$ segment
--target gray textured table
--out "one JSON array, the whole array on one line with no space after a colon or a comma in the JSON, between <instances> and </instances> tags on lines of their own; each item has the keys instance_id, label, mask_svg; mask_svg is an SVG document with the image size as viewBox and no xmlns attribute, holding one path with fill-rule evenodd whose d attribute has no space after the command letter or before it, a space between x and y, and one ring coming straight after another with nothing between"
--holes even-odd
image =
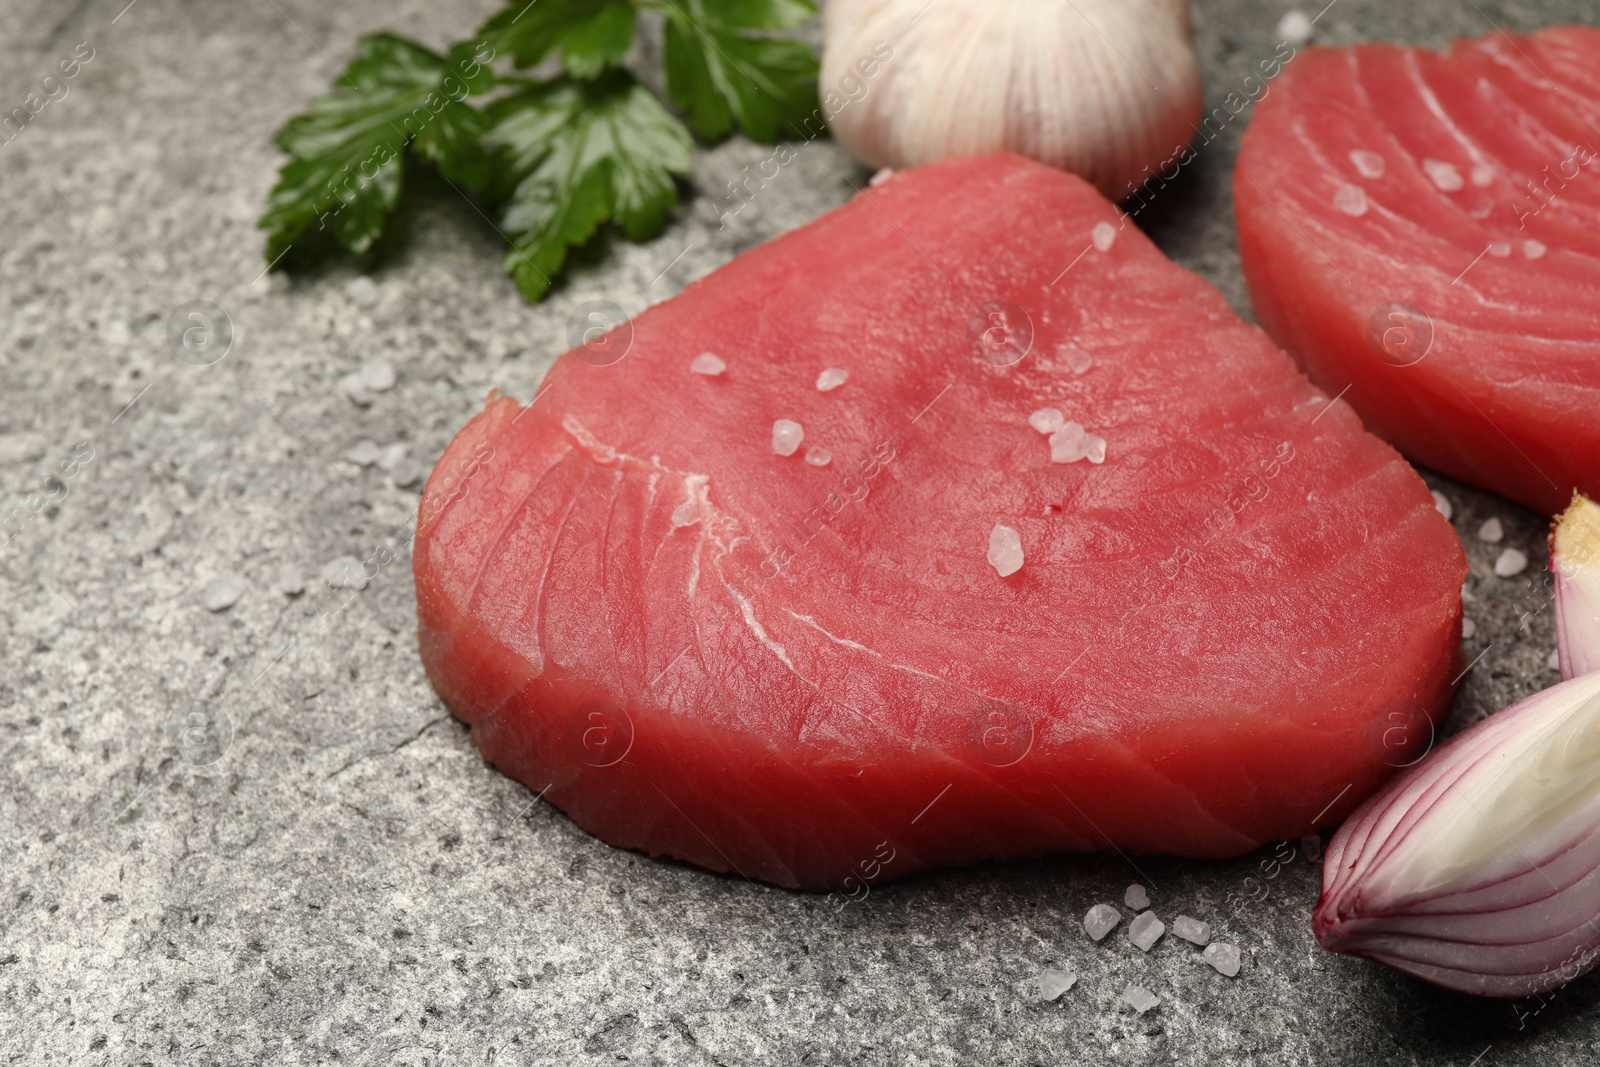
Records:
<instances>
[{"instance_id":1,"label":"gray textured table","mask_svg":"<svg viewBox=\"0 0 1600 1067\"><path fill-rule=\"evenodd\" d=\"M226 5L168 0L0 0L0 108L8 110L82 41L95 51L79 77L0 153L0 483L11 508L87 441L67 490L0 547L0 782L0 1058L17 1063L1070 1063L1592 1063L1600 1053L1600 981L1578 982L1542 1009L1454 997L1314 947L1307 927L1318 871L1303 855L1263 872L1264 854L1218 865L1141 859L1159 911L1210 918L1254 876L1266 897L1226 923L1246 962L1237 979L1222 979L1170 935L1146 957L1117 936L1094 946L1078 927L1085 910L1136 878L1120 859L1074 857L919 877L846 906L647 859L603 845L483 763L427 685L416 656L408 559L386 566L320 633L311 614L322 594L283 595L279 568L297 566L315 588L328 561L403 545L418 498L381 471L340 459L357 442L401 443L426 467L493 385L526 399L563 342L569 310L599 295L637 311L745 249L844 201L862 175L832 144L814 144L724 230L706 202L762 150L738 140L696 154L693 199L657 241L616 244L536 307L524 303L500 271L501 238L447 187L413 189L367 284L350 262L291 280L262 278L256 218L279 161L270 132L324 88L360 33L386 26L437 44L464 34L489 6L248 0ZM1473 656L1451 729L1552 682L1550 612L1531 578L1497 579L1473 530L1493 514L1542 573L1542 519L1504 502L1429 476L1450 498L1472 563L1463 667ZM1449 34L1599 17L1591 1L1340 0L1318 24L1325 44L1375 38L1438 44ZM1232 235L1227 178L1241 120L1139 218L1169 252L1246 307ZM1198 43L1214 104L1272 49L1275 0L1197 2ZM224 306L237 329L228 357L203 369L177 362L165 341L169 313L191 299ZM173 734L196 708L220 711L226 749L204 766L177 758ZM337 381L374 358L390 362L399 381L362 409ZM1028 983L1051 964L1074 968L1081 980L1058 1004L1038 1003ZM227 574L246 583L230 610L207 611L205 589ZM1129 981L1157 991L1162 1006L1141 1017L1116 1003Z\"/></svg>"}]
</instances>

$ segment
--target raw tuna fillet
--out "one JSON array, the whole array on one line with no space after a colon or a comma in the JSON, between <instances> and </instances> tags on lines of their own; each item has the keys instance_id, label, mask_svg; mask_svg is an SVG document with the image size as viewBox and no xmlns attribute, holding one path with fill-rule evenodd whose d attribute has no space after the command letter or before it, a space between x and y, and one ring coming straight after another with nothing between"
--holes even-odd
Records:
<instances>
[{"instance_id":1,"label":"raw tuna fillet","mask_svg":"<svg viewBox=\"0 0 1600 1067\"><path fill-rule=\"evenodd\" d=\"M926 869L1074 849L1224 857L1335 822L1426 740L1450 690L1464 556L1417 474L1196 277L1173 264L1083 180L1009 155L949 161L899 175L816 222L746 254L615 332L556 361L529 407L494 397L448 448L426 487L415 550L422 655L433 682L487 757L607 842L791 887L850 891Z\"/></svg>"},{"instance_id":2,"label":"raw tuna fillet","mask_svg":"<svg viewBox=\"0 0 1600 1067\"><path fill-rule=\"evenodd\" d=\"M1330 392L1342 391L1370 427L1419 463L1554 514L1579 490L1600 492L1600 30L1561 26L1524 37L1501 34L1458 43L1446 54L1379 44L1305 51L1292 60L1259 106L1244 139L1234 183L1241 254L1258 321Z\"/></svg>"}]
</instances>

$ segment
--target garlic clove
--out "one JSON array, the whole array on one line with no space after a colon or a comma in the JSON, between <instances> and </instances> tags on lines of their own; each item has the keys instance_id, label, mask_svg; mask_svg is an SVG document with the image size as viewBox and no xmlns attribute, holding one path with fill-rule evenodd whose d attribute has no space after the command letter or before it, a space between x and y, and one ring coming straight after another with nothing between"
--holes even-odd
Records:
<instances>
[{"instance_id":1,"label":"garlic clove","mask_svg":"<svg viewBox=\"0 0 1600 1067\"><path fill-rule=\"evenodd\" d=\"M1550 566L1554 576L1554 604L1559 669L1563 680L1600 670L1600 505L1576 492L1571 505L1555 522L1550 537Z\"/></svg>"},{"instance_id":2,"label":"garlic clove","mask_svg":"<svg viewBox=\"0 0 1600 1067\"><path fill-rule=\"evenodd\" d=\"M1593 672L1537 693L1456 736L1425 760L1403 772L1346 821L1330 843L1324 866L1323 892L1313 917L1313 932L1325 949L1363 956L1448 988L1483 995L1513 997L1551 990L1600 963L1600 672Z\"/></svg>"},{"instance_id":3,"label":"garlic clove","mask_svg":"<svg viewBox=\"0 0 1600 1067\"><path fill-rule=\"evenodd\" d=\"M1010 151L1080 174L1113 199L1123 199L1190 144L1201 109L1202 87L1194 50L1187 0L939 0L831 0L825 7L821 89L833 136L868 167L908 167L953 156Z\"/></svg>"}]
</instances>

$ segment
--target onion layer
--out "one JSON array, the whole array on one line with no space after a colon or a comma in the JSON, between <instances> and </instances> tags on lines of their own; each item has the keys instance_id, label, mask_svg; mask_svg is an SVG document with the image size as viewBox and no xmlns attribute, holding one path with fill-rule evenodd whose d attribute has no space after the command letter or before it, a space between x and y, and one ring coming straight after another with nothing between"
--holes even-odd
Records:
<instances>
[{"instance_id":1,"label":"onion layer","mask_svg":"<svg viewBox=\"0 0 1600 1067\"><path fill-rule=\"evenodd\" d=\"M1313 918L1313 932L1324 948L1371 959L1441 986L1482 996L1515 997L1550 991L1600 963L1600 672L1591 672L1542 691L1464 731L1417 765L1401 773L1346 821L1331 841L1323 870L1323 890Z\"/></svg>"}]
</instances>

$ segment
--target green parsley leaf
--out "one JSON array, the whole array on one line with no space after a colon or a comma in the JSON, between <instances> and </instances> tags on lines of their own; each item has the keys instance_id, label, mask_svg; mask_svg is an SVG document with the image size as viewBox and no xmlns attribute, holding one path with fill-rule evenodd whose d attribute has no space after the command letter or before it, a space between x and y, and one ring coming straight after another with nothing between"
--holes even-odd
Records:
<instances>
[{"instance_id":1,"label":"green parsley leaf","mask_svg":"<svg viewBox=\"0 0 1600 1067\"><path fill-rule=\"evenodd\" d=\"M632 43L635 29L635 10L630 0L514 0L485 24L478 33L498 53L511 53L518 68L535 66L553 51L559 51L565 71L577 78L591 80L618 64Z\"/></svg>"},{"instance_id":2,"label":"green parsley leaf","mask_svg":"<svg viewBox=\"0 0 1600 1067\"><path fill-rule=\"evenodd\" d=\"M799 122L818 107L816 84L819 63L811 47L802 42L773 36L774 31L792 30L816 13L813 0L663 0L666 19L665 63L667 92L688 117L689 125L710 141L728 134L735 122L753 140L770 143L785 135L801 136Z\"/></svg>"},{"instance_id":3,"label":"green parsley leaf","mask_svg":"<svg viewBox=\"0 0 1600 1067\"><path fill-rule=\"evenodd\" d=\"M568 250L589 240L604 222L615 219L633 241L645 240L659 231L678 196L673 176L689 170L692 139L684 128L646 88L625 72L615 70L589 83L562 78L523 90L497 101L488 108L493 125L484 142L501 150L496 162L515 187L505 208L503 225L514 244L505 265L529 300L540 300L565 262Z\"/></svg>"},{"instance_id":4,"label":"green parsley leaf","mask_svg":"<svg viewBox=\"0 0 1600 1067\"><path fill-rule=\"evenodd\" d=\"M360 39L355 56L329 94L313 102L308 112L290 119L277 134L275 143L292 157L282 168L259 226L269 231L265 256L272 263L300 239L314 240L327 230L338 243L356 253L365 252L379 236L401 193L404 149L408 143L449 178L477 188L488 179L488 165L479 141L486 124L484 114L461 100L493 85L493 75L470 46L458 46L447 58L402 37L381 32Z\"/></svg>"}]
</instances>

